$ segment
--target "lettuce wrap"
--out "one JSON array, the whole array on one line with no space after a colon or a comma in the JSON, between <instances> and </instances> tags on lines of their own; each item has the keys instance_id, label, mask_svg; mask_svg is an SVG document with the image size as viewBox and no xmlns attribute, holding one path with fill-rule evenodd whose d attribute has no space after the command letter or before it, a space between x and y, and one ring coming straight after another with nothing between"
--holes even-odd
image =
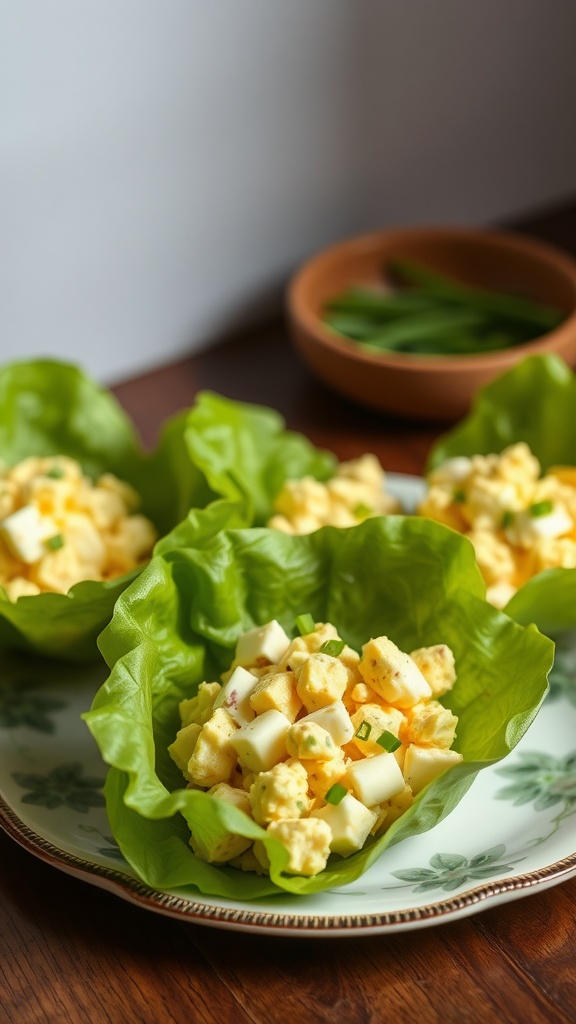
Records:
<instances>
[{"instance_id":1,"label":"lettuce wrap","mask_svg":"<svg viewBox=\"0 0 576 1024\"><path fill-rule=\"evenodd\" d=\"M184 518L192 504L205 505L211 498L203 477L191 464L184 442L184 416L178 416L167 424L155 452L144 455L133 425L111 393L104 390L73 365L43 359L7 365L0 370L0 458L8 467L30 456L67 455L78 461L86 474L94 478L108 471L134 486L141 498L141 511L152 520L160 537L165 534ZM107 582L85 581L73 586L67 594L49 593L23 597L12 603L0 586L0 645L45 655L82 660L99 657L95 638L110 619L115 600L140 570L136 570Z\"/></svg>"},{"instance_id":2,"label":"lettuce wrap","mask_svg":"<svg viewBox=\"0 0 576 1024\"><path fill-rule=\"evenodd\" d=\"M333 475L337 460L331 452L317 449L301 434L286 430L285 420L275 411L269 408L235 401L207 391L200 393L186 420L185 440L190 459L203 476L213 496L235 501L242 500L248 503L250 525L265 525L273 511L273 502L286 480L310 475L322 482Z\"/></svg>"},{"instance_id":3,"label":"lettuce wrap","mask_svg":"<svg viewBox=\"0 0 576 1024\"><path fill-rule=\"evenodd\" d=\"M124 856L142 880L154 888L171 889L187 886L206 894L249 899L283 891L301 895L352 882L391 844L429 829L451 811L467 791L478 770L506 756L530 725L547 692L547 674L553 661L553 644L532 626L525 629L488 604L471 543L456 533L429 520L397 516L375 518L349 530L327 527L307 536L291 536L263 528L241 529L243 509L224 500L192 514L178 527L178 547L167 537L162 550L118 600L111 622L98 641L111 672L84 718L110 768L105 789L109 822ZM297 615L308 611L316 621L334 623L343 639L358 651L369 638L386 633L403 651L443 642L453 648L458 681L443 702L460 718L454 745L464 760L429 784L387 832L347 859L332 855L326 870L312 878L286 874L287 853L280 843L237 809L198 790L189 789L167 751L179 728L178 701L195 694L201 681L215 679L230 666L240 633L276 618L292 637ZM270 878L204 862L189 847L190 829L200 837L219 836L226 830L263 840L270 860Z\"/></svg>"},{"instance_id":4,"label":"lettuce wrap","mask_svg":"<svg viewBox=\"0 0 576 1024\"><path fill-rule=\"evenodd\" d=\"M554 465L576 466L576 377L560 357L549 354L531 356L479 391L469 415L434 445L428 458L427 473L453 456L498 453L515 442L525 441L539 461L544 472ZM542 632L553 635L576 627L576 569L554 568L541 572L522 585L506 606L505 612L522 624L535 623Z\"/></svg>"}]
</instances>

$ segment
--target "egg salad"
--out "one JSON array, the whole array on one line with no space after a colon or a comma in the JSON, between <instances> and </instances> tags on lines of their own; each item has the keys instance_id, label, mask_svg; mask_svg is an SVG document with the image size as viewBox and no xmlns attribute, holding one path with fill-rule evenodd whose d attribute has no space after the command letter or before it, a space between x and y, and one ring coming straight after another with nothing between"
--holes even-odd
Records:
<instances>
[{"instance_id":1,"label":"egg salad","mask_svg":"<svg viewBox=\"0 0 576 1024\"><path fill-rule=\"evenodd\" d=\"M434 778L463 759L452 748L458 719L437 700L451 689L456 679L454 658L449 646L441 644L404 653L386 636L373 637L363 646L361 655L344 643L331 623L315 623L310 615L301 615L296 622L301 634L291 640L276 620L240 635L231 669L218 681L202 682L195 696L180 703L181 728L168 751L191 788L205 790L214 798L234 804L283 844L289 854L287 873L312 877L323 870L331 853L346 857L360 850L370 836L380 835L410 806L415 796ZM264 874L269 866L263 842L228 832L214 840L209 834L191 835L190 844L196 855L206 861Z\"/></svg>"},{"instance_id":2,"label":"egg salad","mask_svg":"<svg viewBox=\"0 0 576 1024\"><path fill-rule=\"evenodd\" d=\"M75 584L84 580L102 581L124 574L148 559L156 539L155 529L147 518L135 512L140 500L133 488L110 473L105 473L95 482L85 475L79 463L68 457L59 455L47 457L29 457L15 465L0 471L0 584L11 601L45 592L65 593Z\"/></svg>"},{"instance_id":3,"label":"egg salad","mask_svg":"<svg viewBox=\"0 0 576 1024\"><path fill-rule=\"evenodd\" d=\"M400 501L385 492L385 473L376 457L370 453L359 458L339 464L333 477L324 484L310 476L287 480L274 501L274 515L268 520L268 526L289 534L308 534L326 525L348 528L367 518L401 511Z\"/></svg>"},{"instance_id":4,"label":"egg salad","mask_svg":"<svg viewBox=\"0 0 576 1024\"><path fill-rule=\"evenodd\" d=\"M427 494L418 509L419 514L443 523L465 534L473 544L479 566L487 585L487 599L497 607L504 607L522 584L541 571L552 568L576 568L576 467L553 466L543 476L539 462L524 441L507 447L499 454L452 457L429 474Z\"/></svg>"}]
</instances>

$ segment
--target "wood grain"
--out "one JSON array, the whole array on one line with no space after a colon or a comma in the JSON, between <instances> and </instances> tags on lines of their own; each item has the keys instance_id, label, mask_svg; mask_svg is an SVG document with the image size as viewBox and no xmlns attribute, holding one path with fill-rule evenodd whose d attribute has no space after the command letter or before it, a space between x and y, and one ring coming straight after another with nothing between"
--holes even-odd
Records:
<instances>
[{"instance_id":1,"label":"wood grain","mask_svg":"<svg viewBox=\"0 0 576 1024\"><path fill-rule=\"evenodd\" d=\"M203 932L191 946L190 935L201 930L196 926L178 926L168 919L120 902L115 896L63 874L38 861L0 833L0 888L3 896L0 923L0 1022L12 1024L37 1024L45 1021L96 1022L183 1022L192 1020L201 1024L210 1024L215 1020L246 1024L254 1018L244 1012L224 983L220 981L201 951Z\"/></svg>"},{"instance_id":2,"label":"wood grain","mask_svg":"<svg viewBox=\"0 0 576 1024\"><path fill-rule=\"evenodd\" d=\"M504 914L489 911L475 919L474 926L488 941L501 958L510 962L532 979L535 986L557 1006L571 1010L570 1020L576 1020L576 969L574 957L574 942L576 934L576 878L564 884L541 893L536 893L515 905L512 912Z\"/></svg>"},{"instance_id":3,"label":"wood grain","mask_svg":"<svg viewBox=\"0 0 576 1024\"><path fill-rule=\"evenodd\" d=\"M329 940L277 940L273 945L269 940L249 938L239 944L232 936L205 936L202 951L244 1007L249 1005L258 1022L290 1020L294 1024L309 1024L310 1019L327 1024L338 1021L362 1024L392 1020L420 1020L430 1024L490 1021L517 1024L520 1006L530 1007L529 1021L565 1024L567 1017L518 967L493 954L491 942L476 931L471 922L465 921L432 929L381 937L347 940L341 945ZM286 1017L277 1013L278 1000Z\"/></svg>"}]
</instances>

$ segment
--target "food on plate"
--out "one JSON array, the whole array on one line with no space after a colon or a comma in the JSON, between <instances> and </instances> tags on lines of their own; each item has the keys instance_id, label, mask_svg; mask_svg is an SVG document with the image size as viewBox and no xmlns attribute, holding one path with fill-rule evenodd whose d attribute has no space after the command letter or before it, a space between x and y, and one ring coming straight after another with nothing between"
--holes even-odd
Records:
<instances>
[{"instance_id":1,"label":"food on plate","mask_svg":"<svg viewBox=\"0 0 576 1024\"><path fill-rule=\"evenodd\" d=\"M505 448L500 454L456 456L447 459L431 471L428 477L428 490L418 509L420 514L445 524L465 534L473 544L480 569L487 584L487 599L497 607L504 607L524 583L539 573L552 568L576 569L576 467L553 466L543 475L539 462L525 442L519 442Z\"/></svg>"},{"instance_id":2,"label":"food on plate","mask_svg":"<svg viewBox=\"0 0 576 1024\"><path fill-rule=\"evenodd\" d=\"M287 430L284 419L273 409L231 400L209 392L202 392L187 416L186 445L191 461L203 476L214 497L245 502L250 525L267 525L286 533L310 533L324 525L353 526L367 518L402 511L398 500L386 491L386 475L375 455L367 453L358 458L339 464L333 453L315 448L304 435Z\"/></svg>"},{"instance_id":3,"label":"food on plate","mask_svg":"<svg viewBox=\"0 0 576 1024\"><path fill-rule=\"evenodd\" d=\"M509 348L530 341L558 326L566 316L561 311L534 302L522 296L470 287L417 263L397 259L387 267L393 286L383 280L381 288L353 286L329 301L323 315L323 322L333 332L352 341L362 350L378 354L460 355L475 354Z\"/></svg>"},{"instance_id":4,"label":"food on plate","mask_svg":"<svg viewBox=\"0 0 576 1024\"><path fill-rule=\"evenodd\" d=\"M84 473L80 464L70 457L58 455L41 458L31 456L0 472L0 584L11 600L47 592L65 593L75 584L84 580L108 580L126 573L140 565L150 557L156 538L156 531L149 519L137 512L139 497L134 488L111 473L104 473L94 481Z\"/></svg>"},{"instance_id":5,"label":"food on plate","mask_svg":"<svg viewBox=\"0 0 576 1024\"><path fill-rule=\"evenodd\" d=\"M264 526L273 513L273 502L286 480L310 477L317 481L324 481L334 474L336 459L333 453L315 447L304 435L287 429L284 418L272 408L232 400L210 392L201 392L187 416L185 438L188 458L204 478L213 496L243 502L247 508L250 525Z\"/></svg>"},{"instance_id":6,"label":"food on plate","mask_svg":"<svg viewBox=\"0 0 576 1024\"><path fill-rule=\"evenodd\" d=\"M347 530L324 528L303 536L262 528L238 528L237 503L217 502L193 513L156 547L156 555L117 601L112 620L97 641L111 672L85 717L109 770L105 791L111 830L132 870L148 885L168 890L185 885L233 899L255 899L283 891L303 895L352 883L391 845L431 829L460 802L478 771L505 756L525 733L545 696L554 645L533 627L522 627L484 601L485 587L470 544L454 530L417 516L378 516ZM321 814L339 816L353 808L351 844L358 846L361 820L370 824L364 844L354 851L343 842L322 869L318 866L331 844ZM394 792L377 790L372 768L386 763ZM386 821L377 822L387 801L400 802L410 803L400 815L391 804ZM305 874L291 873L289 847L300 862ZM386 750L389 733L401 740L402 752ZM433 778L438 758L458 761ZM402 765L414 796L411 801L398 757L412 746ZM449 652L453 653L458 680L450 689L454 671Z\"/></svg>"},{"instance_id":7,"label":"food on plate","mask_svg":"<svg viewBox=\"0 0 576 1024\"><path fill-rule=\"evenodd\" d=\"M427 461L427 476L450 459L498 453L523 441L540 464L543 475L556 475L562 484L572 486L576 452L576 376L561 357L549 353L526 358L478 391L470 414L434 444ZM546 568L524 580L505 606L506 613L521 624L535 623L542 632L552 636L576 628L576 568L563 568L561 563L559 568ZM563 559L570 547L562 535L545 546L561 552ZM529 551L525 558L529 563L532 557ZM559 474L555 467L566 467Z\"/></svg>"},{"instance_id":8,"label":"food on plate","mask_svg":"<svg viewBox=\"0 0 576 1024\"><path fill-rule=\"evenodd\" d=\"M323 483L309 475L298 479L286 479L283 486L273 503L274 513L268 521L268 526L287 533L302 534L309 533L325 525L344 527L352 526L370 517L401 512L399 499L385 492L386 476L377 458L372 454L366 454L360 457L337 465L333 476Z\"/></svg>"},{"instance_id":9,"label":"food on plate","mask_svg":"<svg viewBox=\"0 0 576 1024\"><path fill-rule=\"evenodd\" d=\"M185 412L165 423L154 451L144 452L133 424L114 396L74 365L48 358L11 363L0 367L0 647L29 652L36 655L84 661L99 658L96 639L111 617L116 599L149 558L156 536L163 538L185 517L191 507L211 501L185 448Z\"/></svg>"},{"instance_id":10,"label":"food on plate","mask_svg":"<svg viewBox=\"0 0 576 1024\"><path fill-rule=\"evenodd\" d=\"M290 855L286 872L312 876L325 869L331 852L346 857L361 850L369 835L381 835L411 804L414 798L433 778L462 761L462 754L452 749L458 719L436 699L451 690L456 680L454 657L449 647L440 643L405 654L386 635L370 639L363 645L361 655L344 643L331 623L314 623L310 615L299 616L301 634L291 641L276 619L239 636L232 668L217 682L202 682L195 696L180 703L181 728L168 750L191 788L201 788L216 799L231 802L282 843ZM191 834L190 844L198 857L210 862L229 863L244 870L265 871L270 865L262 842L230 832L218 837Z\"/></svg>"}]
</instances>

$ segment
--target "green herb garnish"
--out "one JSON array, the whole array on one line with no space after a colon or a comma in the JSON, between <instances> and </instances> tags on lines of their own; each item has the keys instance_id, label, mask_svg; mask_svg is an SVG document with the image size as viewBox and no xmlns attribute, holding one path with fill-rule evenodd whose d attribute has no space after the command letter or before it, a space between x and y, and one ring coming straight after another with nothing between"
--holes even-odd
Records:
<instances>
[{"instance_id":1,"label":"green herb garnish","mask_svg":"<svg viewBox=\"0 0 576 1024\"><path fill-rule=\"evenodd\" d=\"M384 748L387 752L392 753L400 747L401 743L400 739L387 729L376 740L377 744Z\"/></svg>"},{"instance_id":2,"label":"green herb garnish","mask_svg":"<svg viewBox=\"0 0 576 1024\"><path fill-rule=\"evenodd\" d=\"M372 728L371 724L367 720L363 720L358 727L355 733L355 737L363 741L368 740Z\"/></svg>"},{"instance_id":3,"label":"green herb garnish","mask_svg":"<svg viewBox=\"0 0 576 1024\"><path fill-rule=\"evenodd\" d=\"M502 529L508 528L512 523L514 519L514 513L510 510L505 510L503 514L501 523Z\"/></svg>"},{"instance_id":4,"label":"green herb garnish","mask_svg":"<svg viewBox=\"0 0 576 1024\"><path fill-rule=\"evenodd\" d=\"M64 468L54 465L47 470L44 475L45 476L52 479L60 479L64 477L65 473Z\"/></svg>"},{"instance_id":5,"label":"green herb garnish","mask_svg":"<svg viewBox=\"0 0 576 1024\"><path fill-rule=\"evenodd\" d=\"M343 651L345 646L345 641L338 639L329 639L322 644L318 652L324 654L334 657L338 657Z\"/></svg>"},{"instance_id":6,"label":"green herb garnish","mask_svg":"<svg viewBox=\"0 0 576 1024\"><path fill-rule=\"evenodd\" d=\"M528 507L528 511L531 516L536 518L548 515L553 511L554 505L553 501L549 500L545 500L543 501L534 503Z\"/></svg>"},{"instance_id":7,"label":"green herb garnish","mask_svg":"<svg viewBox=\"0 0 576 1024\"><path fill-rule=\"evenodd\" d=\"M57 534L45 540L46 545L50 550L55 551L61 549L64 545L64 539L61 534Z\"/></svg>"},{"instance_id":8,"label":"green herb garnish","mask_svg":"<svg viewBox=\"0 0 576 1024\"><path fill-rule=\"evenodd\" d=\"M304 613L296 617L295 624L299 632L302 636L312 633L315 629L315 621L310 613Z\"/></svg>"},{"instance_id":9,"label":"green herb garnish","mask_svg":"<svg viewBox=\"0 0 576 1024\"><path fill-rule=\"evenodd\" d=\"M463 504L466 500L466 492L462 489L456 489L453 494L453 501L458 504Z\"/></svg>"},{"instance_id":10,"label":"green herb garnish","mask_svg":"<svg viewBox=\"0 0 576 1024\"><path fill-rule=\"evenodd\" d=\"M354 507L353 512L357 519L364 519L374 514L374 509L367 505L368 504L360 503Z\"/></svg>"},{"instance_id":11,"label":"green herb garnish","mask_svg":"<svg viewBox=\"0 0 576 1024\"><path fill-rule=\"evenodd\" d=\"M338 805L346 795L348 791L344 786L339 783L334 783L325 794L325 801L333 805Z\"/></svg>"}]
</instances>

